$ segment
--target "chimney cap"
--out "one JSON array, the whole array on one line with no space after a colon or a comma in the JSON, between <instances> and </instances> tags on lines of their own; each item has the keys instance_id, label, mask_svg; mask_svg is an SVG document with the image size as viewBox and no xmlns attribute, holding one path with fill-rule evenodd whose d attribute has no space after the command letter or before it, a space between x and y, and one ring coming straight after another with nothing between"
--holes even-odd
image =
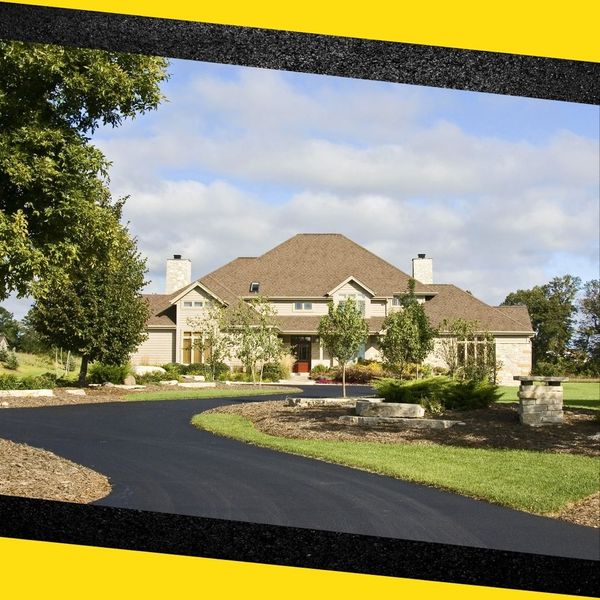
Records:
<instances>
[{"instance_id":1,"label":"chimney cap","mask_svg":"<svg viewBox=\"0 0 600 600\"><path fill-rule=\"evenodd\" d=\"M424 253L419 253L418 256L419 259L424 259L426 256L426 254Z\"/></svg>"},{"instance_id":2,"label":"chimney cap","mask_svg":"<svg viewBox=\"0 0 600 600\"><path fill-rule=\"evenodd\" d=\"M172 259L179 260L183 257L182 256L181 254L174 254Z\"/></svg>"}]
</instances>

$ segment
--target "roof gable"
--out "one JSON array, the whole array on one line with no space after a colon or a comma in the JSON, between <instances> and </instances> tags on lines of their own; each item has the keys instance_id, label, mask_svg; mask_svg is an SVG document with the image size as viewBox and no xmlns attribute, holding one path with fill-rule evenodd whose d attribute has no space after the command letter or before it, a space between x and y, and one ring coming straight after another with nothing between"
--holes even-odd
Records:
<instances>
[{"instance_id":1,"label":"roof gable","mask_svg":"<svg viewBox=\"0 0 600 600\"><path fill-rule=\"evenodd\" d=\"M353 282L365 291L372 296L375 296L375 294L372 290L362 283L356 278L354 276L350 276L340 283L334 288L327 293L328 296L332 296L339 290L347 284Z\"/></svg>"}]
</instances>

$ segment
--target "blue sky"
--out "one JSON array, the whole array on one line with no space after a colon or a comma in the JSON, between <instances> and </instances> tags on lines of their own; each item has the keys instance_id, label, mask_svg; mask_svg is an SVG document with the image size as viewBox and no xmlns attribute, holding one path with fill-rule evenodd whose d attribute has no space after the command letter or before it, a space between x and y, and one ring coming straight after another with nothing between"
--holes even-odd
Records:
<instances>
[{"instance_id":1,"label":"blue sky","mask_svg":"<svg viewBox=\"0 0 600 600\"><path fill-rule=\"evenodd\" d=\"M411 258L421 251L433 257L435 282L459 284L490 304L500 303L509 291L544 283L554 276L569 273L587 279L598 277L599 167L599 108L586 105L193 62L172 60L169 70L172 76L162 89L169 100L156 111L128 122L118 129L100 129L93 140L113 162L110 187L115 196L131 195L124 213L149 265L150 291L163 292L165 258L177 252L192 260L195 278L240 255L258 255L298 232L341 232L408 272ZM11 299L8 306L20 314L27 308Z\"/></svg>"}]
</instances>

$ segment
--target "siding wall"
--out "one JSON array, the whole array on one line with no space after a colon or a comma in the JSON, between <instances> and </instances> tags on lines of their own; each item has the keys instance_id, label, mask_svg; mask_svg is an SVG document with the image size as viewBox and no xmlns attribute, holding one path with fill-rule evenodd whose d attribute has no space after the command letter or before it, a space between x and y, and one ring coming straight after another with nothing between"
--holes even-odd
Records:
<instances>
[{"instance_id":1,"label":"siding wall","mask_svg":"<svg viewBox=\"0 0 600 600\"><path fill-rule=\"evenodd\" d=\"M271 301L270 304L277 312L277 314L284 316L305 316L316 315L318 316L327 314L329 302L325 300L321 301L308 301L312 303L312 310L295 310L294 306L295 302L291 300L287 301ZM300 297L298 301L302 300Z\"/></svg>"},{"instance_id":2,"label":"siding wall","mask_svg":"<svg viewBox=\"0 0 600 600\"><path fill-rule=\"evenodd\" d=\"M132 354L130 360L133 365L160 365L175 361L175 330L155 329L149 329L147 340L143 342L134 354Z\"/></svg>"}]
</instances>

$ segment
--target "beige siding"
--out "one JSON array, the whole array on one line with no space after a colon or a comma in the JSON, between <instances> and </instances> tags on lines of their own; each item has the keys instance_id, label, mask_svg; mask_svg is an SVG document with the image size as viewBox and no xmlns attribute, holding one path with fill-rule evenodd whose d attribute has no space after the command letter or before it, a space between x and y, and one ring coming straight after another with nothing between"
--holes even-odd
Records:
<instances>
[{"instance_id":1,"label":"beige siding","mask_svg":"<svg viewBox=\"0 0 600 600\"><path fill-rule=\"evenodd\" d=\"M277 312L277 314L284 316L307 316L316 315L318 316L327 314L329 301L322 300L324 301L304 300L298 298L298 302L302 301L304 302L312 302L312 310L295 310L294 305L296 301L271 301L270 304Z\"/></svg>"},{"instance_id":2,"label":"beige siding","mask_svg":"<svg viewBox=\"0 0 600 600\"><path fill-rule=\"evenodd\" d=\"M386 317L386 301L372 301L370 305L370 317Z\"/></svg>"},{"instance_id":3,"label":"beige siding","mask_svg":"<svg viewBox=\"0 0 600 600\"><path fill-rule=\"evenodd\" d=\"M178 325L183 328L185 328L187 324L187 319L202 315L206 310L206 303L215 301L209 294L206 294L201 288L196 287L178 301L177 305L178 321ZM203 302L203 307L186 307L183 305L187 302Z\"/></svg>"},{"instance_id":4,"label":"beige siding","mask_svg":"<svg viewBox=\"0 0 600 600\"><path fill-rule=\"evenodd\" d=\"M137 365L161 365L175 361L175 330L149 329L147 338L130 358L132 364Z\"/></svg>"}]
</instances>

